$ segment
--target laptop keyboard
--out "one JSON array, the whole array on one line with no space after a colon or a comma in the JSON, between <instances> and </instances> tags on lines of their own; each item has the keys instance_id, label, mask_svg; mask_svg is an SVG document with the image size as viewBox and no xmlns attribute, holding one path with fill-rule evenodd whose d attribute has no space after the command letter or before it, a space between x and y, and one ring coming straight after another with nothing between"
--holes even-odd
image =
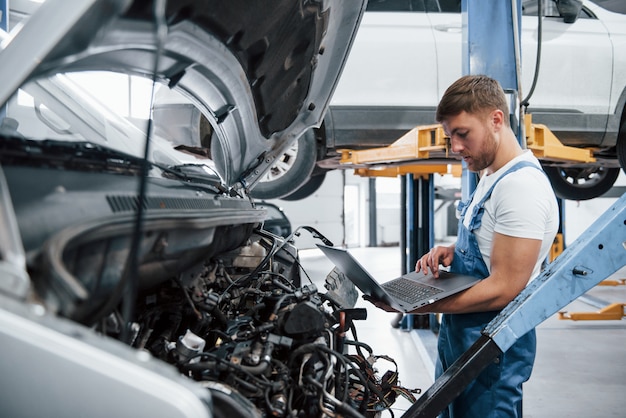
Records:
<instances>
[{"instance_id":1,"label":"laptop keyboard","mask_svg":"<svg viewBox=\"0 0 626 418\"><path fill-rule=\"evenodd\" d=\"M404 278L399 278L383 284L382 286L391 296L409 304L414 304L426 298L428 298L438 293L442 292L442 290L434 287L423 284Z\"/></svg>"}]
</instances>

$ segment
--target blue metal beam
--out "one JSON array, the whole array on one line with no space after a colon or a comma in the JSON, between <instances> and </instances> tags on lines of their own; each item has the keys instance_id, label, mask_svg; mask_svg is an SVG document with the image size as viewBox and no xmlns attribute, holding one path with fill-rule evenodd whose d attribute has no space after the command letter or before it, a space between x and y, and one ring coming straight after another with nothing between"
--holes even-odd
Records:
<instances>
[{"instance_id":1,"label":"blue metal beam","mask_svg":"<svg viewBox=\"0 0 626 418\"><path fill-rule=\"evenodd\" d=\"M571 302L626 265L626 194L624 194L572 244L516 297L484 330L483 334L491 338L502 351L506 351L517 339Z\"/></svg>"}]
</instances>

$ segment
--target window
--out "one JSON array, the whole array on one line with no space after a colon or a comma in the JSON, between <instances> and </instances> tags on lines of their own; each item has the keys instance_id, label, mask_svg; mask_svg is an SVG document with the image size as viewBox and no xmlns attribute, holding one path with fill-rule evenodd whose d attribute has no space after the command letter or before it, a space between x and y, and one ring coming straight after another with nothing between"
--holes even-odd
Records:
<instances>
[{"instance_id":1,"label":"window","mask_svg":"<svg viewBox=\"0 0 626 418\"><path fill-rule=\"evenodd\" d=\"M543 16L547 17L560 18L561 16L557 6L557 0L543 0ZM538 0L524 0L522 3L522 14L528 16L537 16L537 11L539 7ZM584 7L579 14L578 18L594 18Z\"/></svg>"},{"instance_id":2,"label":"window","mask_svg":"<svg viewBox=\"0 0 626 418\"><path fill-rule=\"evenodd\" d=\"M603 8L612 12L623 14L626 14L626 2L622 0L593 0L593 2L597 4Z\"/></svg>"},{"instance_id":3,"label":"window","mask_svg":"<svg viewBox=\"0 0 626 418\"><path fill-rule=\"evenodd\" d=\"M423 12L425 11L424 0L369 0L367 7L367 11L382 12L403 12L408 11Z\"/></svg>"},{"instance_id":4,"label":"window","mask_svg":"<svg viewBox=\"0 0 626 418\"><path fill-rule=\"evenodd\" d=\"M425 0L428 11L433 11L443 13L461 13L461 0Z\"/></svg>"},{"instance_id":5,"label":"window","mask_svg":"<svg viewBox=\"0 0 626 418\"><path fill-rule=\"evenodd\" d=\"M367 7L367 11L375 11L398 12L406 11L421 12L450 13L461 13L461 0L369 0Z\"/></svg>"}]
</instances>

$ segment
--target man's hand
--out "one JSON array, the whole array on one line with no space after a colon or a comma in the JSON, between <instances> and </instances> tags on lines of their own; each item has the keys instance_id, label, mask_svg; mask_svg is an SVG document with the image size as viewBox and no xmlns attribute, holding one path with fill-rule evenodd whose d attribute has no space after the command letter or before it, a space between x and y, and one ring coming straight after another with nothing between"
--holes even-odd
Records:
<instances>
[{"instance_id":1,"label":"man's hand","mask_svg":"<svg viewBox=\"0 0 626 418\"><path fill-rule=\"evenodd\" d=\"M424 274L428 274L428 268L432 271L434 277L438 278L439 274L439 266L440 264L446 267L450 265L454 257L454 253L455 245L449 246L438 246L431 249L428 253L424 255L417 261L415 269L417 271L421 270Z\"/></svg>"}]
</instances>

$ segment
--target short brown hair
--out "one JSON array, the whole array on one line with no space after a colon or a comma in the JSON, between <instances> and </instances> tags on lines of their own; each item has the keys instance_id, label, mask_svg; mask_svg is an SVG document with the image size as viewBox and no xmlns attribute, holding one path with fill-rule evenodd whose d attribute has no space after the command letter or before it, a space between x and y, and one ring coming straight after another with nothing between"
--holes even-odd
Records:
<instances>
[{"instance_id":1,"label":"short brown hair","mask_svg":"<svg viewBox=\"0 0 626 418\"><path fill-rule=\"evenodd\" d=\"M449 117L457 115L464 111L473 114L478 114L491 111L499 108L505 115L505 123L509 124L509 110L505 94L501 86L498 81L484 75L467 75L462 77L449 86L442 98L437 108L436 115L436 121L440 123Z\"/></svg>"}]
</instances>

